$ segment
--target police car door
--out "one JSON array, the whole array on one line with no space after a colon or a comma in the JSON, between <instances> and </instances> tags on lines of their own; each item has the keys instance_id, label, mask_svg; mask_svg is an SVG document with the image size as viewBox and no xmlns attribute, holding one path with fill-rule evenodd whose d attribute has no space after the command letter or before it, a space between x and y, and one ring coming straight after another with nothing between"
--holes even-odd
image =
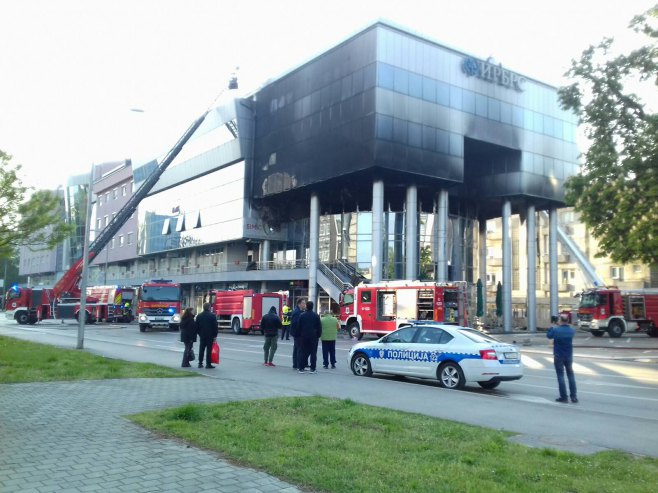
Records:
<instances>
[{"instance_id":1,"label":"police car door","mask_svg":"<svg viewBox=\"0 0 658 493\"><path fill-rule=\"evenodd\" d=\"M453 338L446 332L438 327L424 326L418 328L418 334L414 341L410 346L410 357L409 372L415 376L427 378L435 378L438 365L445 350L446 344Z\"/></svg>"},{"instance_id":2,"label":"police car door","mask_svg":"<svg viewBox=\"0 0 658 493\"><path fill-rule=\"evenodd\" d=\"M407 374L409 361L409 349L417 329L416 327L404 327L378 340L376 354L371 363L373 370L385 373L403 374Z\"/></svg>"}]
</instances>

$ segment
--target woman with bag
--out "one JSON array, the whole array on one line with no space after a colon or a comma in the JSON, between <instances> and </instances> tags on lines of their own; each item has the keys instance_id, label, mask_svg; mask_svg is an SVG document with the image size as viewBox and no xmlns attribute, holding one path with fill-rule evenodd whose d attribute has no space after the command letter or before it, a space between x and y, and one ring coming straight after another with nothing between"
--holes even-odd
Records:
<instances>
[{"instance_id":1,"label":"woman with bag","mask_svg":"<svg viewBox=\"0 0 658 493\"><path fill-rule=\"evenodd\" d=\"M193 344L197 341L197 336L194 317L195 316L194 309L189 307L184 310L181 318L180 331L180 339L185 345L183 354L182 367L191 367L190 362L195 359L193 348Z\"/></svg>"}]
</instances>

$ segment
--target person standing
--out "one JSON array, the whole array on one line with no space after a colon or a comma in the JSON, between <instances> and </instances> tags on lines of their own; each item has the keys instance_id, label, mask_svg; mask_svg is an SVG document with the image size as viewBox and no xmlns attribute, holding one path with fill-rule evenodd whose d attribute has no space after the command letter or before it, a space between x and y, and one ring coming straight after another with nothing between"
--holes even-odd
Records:
<instances>
[{"instance_id":1,"label":"person standing","mask_svg":"<svg viewBox=\"0 0 658 493\"><path fill-rule=\"evenodd\" d=\"M340 326L337 318L332 313L330 310L325 310L321 319L322 332L321 333L321 340L323 360L323 368L327 370L330 362L332 370L336 368L336 344L337 334Z\"/></svg>"},{"instance_id":2,"label":"person standing","mask_svg":"<svg viewBox=\"0 0 658 493\"><path fill-rule=\"evenodd\" d=\"M203 367L204 353L205 351L206 367L208 369L216 368L211 363L211 357L212 345L216 340L218 333L218 327L216 315L210 311L211 304L207 302L203 304L203 312L197 315L196 320L196 328L200 341L199 346L198 365L199 369Z\"/></svg>"},{"instance_id":3,"label":"person standing","mask_svg":"<svg viewBox=\"0 0 658 493\"><path fill-rule=\"evenodd\" d=\"M290 317L290 313L291 311L289 305L285 304L282 309L282 327L281 340L285 339L289 341L290 331L290 326L291 322Z\"/></svg>"},{"instance_id":4,"label":"person standing","mask_svg":"<svg viewBox=\"0 0 658 493\"><path fill-rule=\"evenodd\" d=\"M314 306L312 301L306 302L306 310L300 315L298 323L299 338L301 343L301 358L298 358L299 369L298 370L299 373L305 373L304 366L306 361L310 358L310 373L313 374L317 373L316 368L318 343L322 333L322 325L319 315L313 311Z\"/></svg>"},{"instance_id":5,"label":"person standing","mask_svg":"<svg viewBox=\"0 0 658 493\"><path fill-rule=\"evenodd\" d=\"M190 355L193 350L193 345L197 338L197 332L196 332L194 316L195 316L194 309L188 306L184 311L181 317L180 332L180 339L185 345L181 367L191 367L190 362Z\"/></svg>"},{"instance_id":6,"label":"person standing","mask_svg":"<svg viewBox=\"0 0 658 493\"><path fill-rule=\"evenodd\" d=\"M282 322L277 315L276 309L273 305L267 314L264 315L261 320L261 329L265 337L264 347L263 345L264 353L264 365L274 367L273 360L274 355L277 349L278 331L282 326Z\"/></svg>"},{"instance_id":7,"label":"person standing","mask_svg":"<svg viewBox=\"0 0 658 493\"><path fill-rule=\"evenodd\" d=\"M566 371L569 387L569 393L572 403L578 402L575 378L572 366L573 364L573 338L575 334L575 329L568 324L568 314L560 314L559 319L560 325L550 328L547 333L547 338L553 339L554 343L553 349L555 370L557 375L560 397L556 399L557 402L566 403L568 402L564 373Z\"/></svg>"},{"instance_id":8,"label":"person standing","mask_svg":"<svg viewBox=\"0 0 658 493\"><path fill-rule=\"evenodd\" d=\"M306 307L305 299L301 298L297 300L295 309L294 309L290 318L291 322L290 329L290 334L293 338L293 350L292 355L293 369L304 369L306 365L299 366L298 361L300 360L301 346L301 341L299 337L298 323L300 315L305 311Z\"/></svg>"}]
</instances>

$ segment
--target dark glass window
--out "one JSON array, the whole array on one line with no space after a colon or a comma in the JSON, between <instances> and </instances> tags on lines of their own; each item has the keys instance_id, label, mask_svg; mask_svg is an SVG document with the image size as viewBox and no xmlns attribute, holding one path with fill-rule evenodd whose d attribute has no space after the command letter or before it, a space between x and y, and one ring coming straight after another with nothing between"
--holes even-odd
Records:
<instances>
[{"instance_id":1,"label":"dark glass window","mask_svg":"<svg viewBox=\"0 0 658 493\"><path fill-rule=\"evenodd\" d=\"M436 129L432 127L428 126L423 126L423 148L432 151L436 151Z\"/></svg>"},{"instance_id":2,"label":"dark glass window","mask_svg":"<svg viewBox=\"0 0 658 493\"><path fill-rule=\"evenodd\" d=\"M443 130L437 129L437 142L436 146L437 151L445 154L449 154L449 133Z\"/></svg>"},{"instance_id":3,"label":"dark glass window","mask_svg":"<svg viewBox=\"0 0 658 493\"><path fill-rule=\"evenodd\" d=\"M361 294L361 302L364 303L370 303L372 298L372 292L370 291L362 291Z\"/></svg>"},{"instance_id":4,"label":"dark glass window","mask_svg":"<svg viewBox=\"0 0 658 493\"><path fill-rule=\"evenodd\" d=\"M463 139L461 135L450 133L449 138L450 154L455 156L462 157L463 155Z\"/></svg>"},{"instance_id":5,"label":"dark glass window","mask_svg":"<svg viewBox=\"0 0 658 493\"><path fill-rule=\"evenodd\" d=\"M540 113L534 112L533 111L534 127L534 131L539 133L543 133L544 129L543 122L544 121L543 117Z\"/></svg>"},{"instance_id":6,"label":"dark glass window","mask_svg":"<svg viewBox=\"0 0 658 493\"><path fill-rule=\"evenodd\" d=\"M487 112L488 108L487 101L488 98L485 96L480 94L476 94L476 114L479 116L487 118Z\"/></svg>"},{"instance_id":7,"label":"dark glass window","mask_svg":"<svg viewBox=\"0 0 658 493\"><path fill-rule=\"evenodd\" d=\"M450 85L446 83L438 81L437 84L437 102L442 105L446 106L450 106Z\"/></svg>"},{"instance_id":8,"label":"dark glass window","mask_svg":"<svg viewBox=\"0 0 658 493\"><path fill-rule=\"evenodd\" d=\"M363 69L364 71L364 77L363 84L364 90L376 86L376 69L377 65L373 63Z\"/></svg>"},{"instance_id":9,"label":"dark glass window","mask_svg":"<svg viewBox=\"0 0 658 493\"><path fill-rule=\"evenodd\" d=\"M408 124L408 145L416 147L422 147L421 125L416 123L410 122Z\"/></svg>"},{"instance_id":10,"label":"dark glass window","mask_svg":"<svg viewBox=\"0 0 658 493\"><path fill-rule=\"evenodd\" d=\"M377 115L377 137L382 139L391 140L393 139L393 118L388 116L382 115Z\"/></svg>"},{"instance_id":11,"label":"dark glass window","mask_svg":"<svg viewBox=\"0 0 658 493\"><path fill-rule=\"evenodd\" d=\"M360 69L353 73L352 78L352 94L357 94L363 92L364 86L364 69Z\"/></svg>"},{"instance_id":12,"label":"dark glass window","mask_svg":"<svg viewBox=\"0 0 658 493\"><path fill-rule=\"evenodd\" d=\"M403 120L397 119L393 119L393 140L397 142L407 144L407 122Z\"/></svg>"},{"instance_id":13,"label":"dark glass window","mask_svg":"<svg viewBox=\"0 0 658 493\"><path fill-rule=\"evenodd\" d=\"M500 102L497 100L488 97L488 118L493 120L500 121Z\"/></svg>"},{"instance_id":14,"label":"dark glass window","mask_svg":"<svg viewBox=\"0 0 658 493\"><path fill-rule=\"evenodd\" d=\"M435 80L424 76L423 81L423 99L430 102L437 102L437 85Z\"/></svg>"},{"instance_id":15,"label":"dark glass window","mask_svg":"<svg viewBox=\"0 0 658 493\"><path fill-rule=\"evenodd\" d=\"M408 94L409 88L409 81L408 72L400 68L394 67L394 90L404 94Z\"/></svg>"},{"instance_id":16,"label":"dark glass window","mask_svg":"<svg viewBox=\"0 0 658 493\"><path fill-rule=\"evenodd\" d=\"M413 73L409 73L409 95L416 98L422 98L423 87L422 78L420 75Z\"/></svg>"},{"instance_id":17,"label":"dark glass window","mask_svg":"<svg viewBox=\"0 0 658 493\"><path fill-rule=\"evenodd\" d=\"M524 118L523 109L519 107L514 105L513 107L512 105L512 124L515 126L523 128L524 127L523 122L524 122Z\"/></svg>"},{"instance_id":18,"label":"dark glass window","mask_svg":"<svg viewBox=\"0 0 658 493\"><path fill-rule=\"evenodd\" d=\"M505 102L500 102L500 120L502 123L511 124L512 122L512 108L510 104Z\"/></svg>"},{"instance_id":19,"label":"dark glass window","mask_svg":"<svg viewBox=\"0 0 658 493\"><path fill-rule=\"evenodd\" d=\"M469 90L463 90L463 111L473 114L475 114L475 93Z\"/></svg>"},{"instance_id":20,"label":"dark glass window","mask_svg":"<svg viewBox=\"0 0 658 493\"><path fill-rule=\"evenodd\" d=\"M450 107L455 109L462 110L462 89L454 86L450 86Z\"/></svg>"}]
</instances>

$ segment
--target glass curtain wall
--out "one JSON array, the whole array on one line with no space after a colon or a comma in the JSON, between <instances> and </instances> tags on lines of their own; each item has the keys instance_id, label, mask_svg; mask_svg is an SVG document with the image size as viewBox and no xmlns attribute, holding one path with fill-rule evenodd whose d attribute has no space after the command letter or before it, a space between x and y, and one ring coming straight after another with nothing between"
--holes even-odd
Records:
<instances>
[{"instance_id":1,"label":"glass curtain wall","mask_svg":"<svg viewBox=\"0 0 658 493\"><path fill-rule=\"evenodd\" d=\"M372 278L372 212L355 212L321 216L320 221L319 257L321 262L330 265L338 260L354 267L366 278ZM406 247L405 238L405 213L389 211L384 213L384 243L382 263L382 279L387 280L399 280L405 278ZM450 280L465 280L472 282L474 268L473 237L474 220L458 217L450 217L448 231L448 259L455 263L454 259L459 259L459 267L450 270ZM423 212L418 215L418 262L415 278L426 281L436 280L437 250L437 214ZM299 244L308 253L308 241L305 237ZM455 231L460 231L460 242L453 242Z\"/></svg>"}]
</instances>

